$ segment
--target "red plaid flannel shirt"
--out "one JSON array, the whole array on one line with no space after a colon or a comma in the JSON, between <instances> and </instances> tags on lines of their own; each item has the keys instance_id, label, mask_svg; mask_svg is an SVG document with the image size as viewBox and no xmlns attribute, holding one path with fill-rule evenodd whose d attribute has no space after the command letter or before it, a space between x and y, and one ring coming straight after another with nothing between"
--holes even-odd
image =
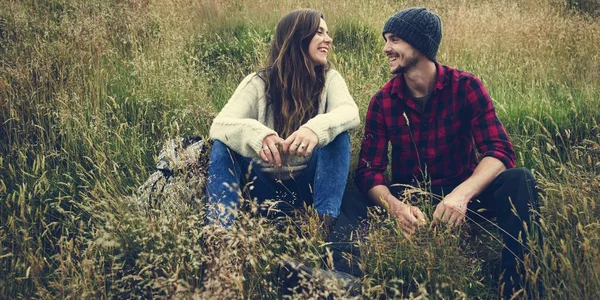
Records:
<instances>
[{"instance_id":1,"label":"red plaid flannel shirt","mask_svg":"<svg viewBox=\"0 0 600 300\"><path fill-rule=\"evenodd\" d=\"M395 184L413 184L417 181L430 179L432 185L458 185L471 175L478 163L478 157L490 156L499 159L508 168L514 167L515 154L512 145L504 127L497 117L492 101L480 80L473 75L453 68L437 64L437 79L430 100L423 112L417 109L415 101L406 90L404 76L400 74L391 79L371 100L367 113L364 132L355 179L358 187L365 195L373 186ZM392 146L391 184L384 175L388 163L388 145L390 141Z\"/></svg>"}]
</instances>

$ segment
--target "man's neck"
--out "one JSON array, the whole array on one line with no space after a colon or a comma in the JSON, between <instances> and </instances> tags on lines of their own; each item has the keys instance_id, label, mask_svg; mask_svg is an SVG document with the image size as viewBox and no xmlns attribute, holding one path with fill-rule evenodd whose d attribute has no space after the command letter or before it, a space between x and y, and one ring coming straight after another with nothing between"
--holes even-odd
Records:
<instances>
[{"instance_id":1,"label":"man's neck","mask_svg":"<svg viewBox=\"0 0 600 300\"><path fill-rule=\"evenodd\" d=\"M430 94L433 90L437 78L437 73L436 66L434 62L430 60L422 60L415 66L403 74L409 90L413 97L421 98L426 96Z\"/></svg>"}]
</instances>

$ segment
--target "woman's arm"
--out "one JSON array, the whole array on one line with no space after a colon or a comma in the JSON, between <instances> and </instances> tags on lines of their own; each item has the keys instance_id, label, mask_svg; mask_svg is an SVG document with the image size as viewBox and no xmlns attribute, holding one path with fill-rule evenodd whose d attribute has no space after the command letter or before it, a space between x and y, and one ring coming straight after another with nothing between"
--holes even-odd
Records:
<instances>
[{"instance_id":1,"label":"woman's arm","mask_svg":"<svg viewBox=\"0 0 600 300\"><path fill-rule=\"evenodd\" d=\"M219 140L235 151L243 156L250 157L258 156L262 148L263 139L267 136L272 135L278 135L275 131L258 121L259 109L266 106L265 101L264 82L254 73L249 75L241 82L228 102L214 119L210 129L210 138Z\"/></svg>"},{"instance_id":2,"label":"woman's arm","mask_svg":"<svg viewBox=\"0 0 600 300\"><path fill-rule=\"evenodd\" d=\"M326 108L325 112L314 117L301 127L307 128L314 132L318 139L318 146L322 146L326 145L330 142L340 133L356 127L360 124L359 112L357 106L349 92L346 84L341 75L336 70L330 70L325 85Z\"/></svg>"}]
</instances>

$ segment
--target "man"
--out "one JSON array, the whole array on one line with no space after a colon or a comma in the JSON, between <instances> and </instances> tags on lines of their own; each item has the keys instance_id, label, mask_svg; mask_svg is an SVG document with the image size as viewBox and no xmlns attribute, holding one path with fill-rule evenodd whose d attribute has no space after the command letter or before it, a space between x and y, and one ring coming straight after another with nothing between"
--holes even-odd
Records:
<instances>
[{"instance_id":1,"label":"man","mask_svg":"<svg viewBox=\"0 0 600 300\"><path fill-rule=\"evenodd\" d=\"M521 288L524 272L519 262L523 260L526 233L523 224L531 228L531 209L537 209L537 197L534 180L529 170L514 168L515 154L507 133L498 118L491 100L481 81L473 75L438 63L436 57L442 34L442 26L440 17L424 8L410 8L399 12L388 19L383 28L384 52L389 59L391 73L396 74L371 100L367 112L364 134L354 183L374 203L385 208L391 217L396 218L406 237L413 235L418 227L426 224L426 217L419 208L401 200L402 186L417 186L423 182L430 182L432 193L440 195L442 200L437 205L433 214L433 224L461 225L467 218L476 219L476 213L481 207L497 219L499 227L506 232L503 236L505 247L502 252L502 288L504 296L508 297ZM388 142L392 148L391 181L384 175L388 162Z\"/></svg>"}]
</instances>

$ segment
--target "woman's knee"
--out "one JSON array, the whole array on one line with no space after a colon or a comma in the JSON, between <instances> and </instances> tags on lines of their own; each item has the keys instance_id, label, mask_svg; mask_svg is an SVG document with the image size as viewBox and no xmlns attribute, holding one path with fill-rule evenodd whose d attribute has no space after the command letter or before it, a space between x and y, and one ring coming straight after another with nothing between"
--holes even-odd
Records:
<instances>
[{"instance_id":1,"label":"woman's knee","mask_svg":"<svg viewBox=\"0 0 600 300\"><path fill-rule=\"evenodd\" d=\"M233 180L240 180L241 156L231 149L221 141L215 140L211 150L208 169L209 182L216 181L229 182Z\"/></svg>"},{"instance_id":2,"label":"woman's knee","mask_svg":"<svg viewBox=\"0 0 600 300\"><path fill-rule=\"evenodd\" d=\"M343 133L338 134L334 140L334 142L340 143L342 145L346 146L346 144L349 148L350 144L350 136L348 132L347 131L341 132Z\"/></svg>"},{"instance_id":3,"label":"woman's knee","mask_svg":"<svg viewBox=\"0 0 600 300\"><path fill-rule=\"evenodd\" d=\"M325 145L322 149L314 149L317 154L320 152L325 152L330 154L340 155L344 156L344 154L350 154L350 138L348 132L342 132L333 140L329 144Z\"/></svg>"},{"instance_id":4,"label":"woman's knee","mask_svg":"<svg viewBox=\"0 0 600 300\"><path fill-rule=\"evenodd\" d=\"M228 154L229 147L226 145L222 142L218 140L214 140L213 143L210 156L212 160L213 156L215 158L221 157Z\"/></svg>"},{"instance_id":5,"label":"woman's knee","mask_svg":"<svg viewBox=\"0 0 600 300\"><path fill-rule=\"evenodd\" d=\"M217 164L234 164L238 159L238 154L227 146L227 145L222 142L218 140L214 140L210 155L210 165Z\"/></svg>"}]
</instances>

